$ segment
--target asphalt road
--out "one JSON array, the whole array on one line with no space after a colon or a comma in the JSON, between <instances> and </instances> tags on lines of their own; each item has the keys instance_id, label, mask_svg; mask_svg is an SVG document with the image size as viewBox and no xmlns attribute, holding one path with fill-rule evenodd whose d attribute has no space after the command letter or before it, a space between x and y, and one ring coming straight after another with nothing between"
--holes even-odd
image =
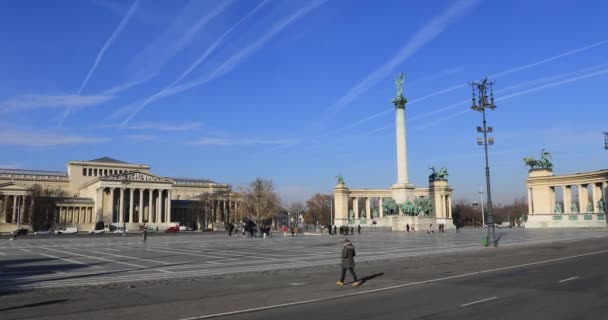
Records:
<instances>
[{"instance_id":1,"label":"asphalt road","mask_svg":"<svg viewBox=\"0 0 608 320\"><path fill-rule=\"evenodd\" d=\"M181 278L177 280L119 283L93 287L40 290L0 296L0 319L109 319L202 319L212 317L226 319L452 319L601 319L608 307L605 297L608 291L605 267L608 261L608 245L603 238L505 247L357 263L357 273L367 279L360 287L335 286L339 271L336 265L324 265L292 269L219 275L211 277Z\"/></svg>"}]
</instances>

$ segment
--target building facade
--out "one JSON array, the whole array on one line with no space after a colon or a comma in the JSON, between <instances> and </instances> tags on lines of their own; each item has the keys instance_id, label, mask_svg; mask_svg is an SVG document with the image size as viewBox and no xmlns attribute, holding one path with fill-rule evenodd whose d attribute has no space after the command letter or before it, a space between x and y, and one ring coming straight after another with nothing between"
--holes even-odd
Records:
<instances>
[{"instance_id":1,"label":"building facade","mask_svg":"<svg viewBox=\"0 0 608 320\"><path fill-rule=\"evenodd\" d=\"M554 175L553 170L545 168L539 169L530 169L526 184L528 196L528 214L525 228L567 227L606 228L607 226L605 214L606 210L605 197L608 190L608 170L601 170L589 172L561 175Z\"/></svg>"},{"instance_id":2,"label":"building facade","mask_svg":"<svg viewBox=\"0 0 608 320\"><path fill-rule=\"evenodd\" d=\"M0 232L7 232L15 230L17 226L36 230L46 228L77 227L81 230L92 230L99 221L107 225L124 226L129 230L138 230L143 224L162 230L175 225L187 225L200 228L217 228L229 221L234 221L238 211L239 195L231 192L230 185L203 179L165 177L152 174L148 165L128 163L107 157L86 161L68 161L66 172L36 170L0 169ZM203 214L192 214L194 204L201 201L203 194L206 202ZM172 207L175 201L177 208Z\"/></svg>"}]
</instances>

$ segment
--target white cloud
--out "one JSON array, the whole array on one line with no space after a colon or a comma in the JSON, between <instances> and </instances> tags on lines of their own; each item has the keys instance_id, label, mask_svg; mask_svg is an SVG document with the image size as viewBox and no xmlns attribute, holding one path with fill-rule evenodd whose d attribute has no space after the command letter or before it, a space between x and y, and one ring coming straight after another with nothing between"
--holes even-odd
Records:
<instances>
[{"instance_id":1,"label":"white cloud","mask_svg":"<svg viewBox=\"0 0 608 320\"><path fill-rule=\"evenodd\" d=\"M0 145L38 147L58 146L65 145L71 145L94 144L108 141L110 139L103 137L91 137L75 135L46 131L20 130L22 131L12 130L6 130L4 131L0 131Z\"/></svg>"},{"instance_id":2,"label":"white cloud","mask_svg":"<svg viewBox=\"0 0 608 320\"><path fill-rule=\"evenodd\" d=\"M138 141L153 141L158 139L156 136L152 135L147 135L144 134L140 135L127 135L126 138L131 140Z\"/></svg>"},{"instance_id":3,"label":"white cloud","mask_svg":"<svg viewBox=\"0 0 608 320\"><path fill-rule=\"evenodd\" d=\"M160 123L145 123L133 124L122 128L126 129L137 130L144 130L167 131L187 131L197 129L201 127L201 123L197 122L193 122L191 123L176 124Z\"/></svg>"},{"instance_id":4,"label":"white cloud","mask_svg":"<svg viewBox=\"0 0 608 320\"><path fill-rule=\"evenodd\" d=\"M81 96L73 94L57 94L51 95L27 94L25 95L20 95L0 102L0 111L10 112L11 111L20 111L44 108L63 108L74 109L94 106L106 102L114 97L111 95L95 95Z\"/></svg>"}]
</instances>

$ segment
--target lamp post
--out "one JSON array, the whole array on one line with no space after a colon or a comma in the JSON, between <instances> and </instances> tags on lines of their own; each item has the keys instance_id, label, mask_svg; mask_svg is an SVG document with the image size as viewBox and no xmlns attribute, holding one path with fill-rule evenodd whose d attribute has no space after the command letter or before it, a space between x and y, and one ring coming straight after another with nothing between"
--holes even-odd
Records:
<instances>
[{"instance_id":1,"label":"lamp post","mask_svg":"<svg viewBox=\"0 0 608 320\"><path fill-rule=\"evenodd\" d=\"M472 104L471 109L482 113L482 127L477 126L477 132L483 134L483 139L478 137L477 143L484 146L486 183L487 193L488 215L487 219L488 231L488 238L492 246L496 247L495 225L491 197L491 193L490 174L488 154L488 145L492 145L495 140L491 137L488 138L488 133L493 132L493 128L487 125L485 109L493 110L496 108L493 95L493 88L494 82L488 82L487 77L478 83L474 82L471 83L472 89Z\"/></svg>"},{"instance_id":2,"label":"lamp post","mask_svg":"<svg viewBox=\"0 0 608 320\"><path fill-rule=\"evenodd\" d=\"M608 150L608 132L603 132L604 136L604 149L607 150Z\"/></svg>"}]
</instances>

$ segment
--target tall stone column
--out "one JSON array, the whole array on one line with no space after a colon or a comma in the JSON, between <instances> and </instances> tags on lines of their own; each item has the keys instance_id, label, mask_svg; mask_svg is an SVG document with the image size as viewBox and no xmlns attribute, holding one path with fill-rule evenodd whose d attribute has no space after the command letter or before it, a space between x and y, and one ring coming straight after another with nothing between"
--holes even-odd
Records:
<instances>
[{"instance_id":1,"label":"tall stone column","mask_svg":"<svg viewBox=\"0 0 608 320\"><path fill-rule=\"evenodd\" d=\"M154 222L153 220L152 207L153 209L152 203L153 193L153 189L148 189L149 196L148 213L148 221L149 223Z\"/></svg>"},{"instance_id":2,"label":"tall stone column","mask_svg":"<svg viewBox=\"0 0 608 320\"><path fill-rule=\"evenodd\" d=\"M383 206L383 198L381 197L379 197L379 204L378 209L379 213L379 217L384 217Z\"/></svg>"},{"instance_id":3,"label":"tall stone column","mask_svg":"<svg viewBox=\"0 0 608 320\"><path fill-rule=\"evenodd\" d=\"M139 191L139 204L138 215L138 219L140 224L143 224L144 207L143 207L144 189L140 188Z\"/></svg>"},{"instance_id":4,"label":"tall stone column","mask_svg":"<svg viewBox=\"0 0 608 320\"><path fill-rule=\"evenodd\" d=\"M354 219L360 219L359 213L360 215L358 203L359 198L357 197L355 197L351 199L353 199L353 203L352 207L354 212Z\"/></svg>"},{"instance_id":5,"label":"tall stone column","mask_svg":"<svg viewBox=\"0 0 608 320\"><path fill-rule=\"evenodd\" d=\"M115 198L116 188L111 188L111 197L110 202L111 206L111 217L110 221L113 222L117 222L115 221L114 220L114 214L115 206L114 202Z\"/></svg>"},{"instance_id":6,"label":"tall stone column","mask_svg":"<svg viewBox=\"0 0 608 320\"><path fill-rule=\"evenodd\" d=\"M124 194L125 190L124 188L120 188L119 190L120 194L119 205L119 223L123 223L124 221Z\"/></svg>"},{"instance_id":7,"label":"tall stone column","mask_svg":"<svg viewBox=\"0 0 608 320\"><path fill-rule=\"evenodd\" d=\"M167 190L167 208L166 221L167 223L171 223L171 190Z\"/></svg>"},{"instance_id":8,"label":"tall stone column","mask_svg":"<svg viewBox=\"0 0 608 320\"><path fill-rule=\"evenodd\" d=\"M134 189L132 188L130 188L129 209L129 223L134 223L133 219L134 217Z\"/></svg>"},{"instance_id":9,"label":"tall stone column","mask_svg":"<svg viewBox=\"0 0 608 320\"><path fill-rule=\"evenodd\" d=\"M409 183L408 176L407 151L406 121L405 112L405 107L407 100L402 93L402 86L404 79L403 73L401 73L400 78L395 81L397 85L397 95L393 100L396 112L396 118L395 122L396 126L396 138L397 160L397 182L392 187L393 199L398 203L402 203L408 200L412 200L414 191L414 186Z\"/></svg>"},{"instance_id":10,"label":"tall stone column","mask_svg":"<svg viewBox=\"0 0 608 320\"><path fill-rule=\"evenodd\" d=\"M13 212L12 219L13 223L16 223L18 218L17 215L17 205L18 201L17 197L18 197L17 195L13 195Z\"/></svg>"},{"instance_id":11,"label":"tall stone column","mask_svg":"<svg viewBox=\"0 0 608 320\"><path fill-rule=\"evenodd\" d=\"M447 218L452 218L452 198L451 196L447 196L448 198L448 209Z\"/></svg>"},{"instance_id":12,"label":"tall stone column","mask_svg":"<svg viewBox=\"0 0 608 320\"><path fill-rule=\"evenodd\" d=\"M371 202L369 197L367 197L365 201L366 219L372 219L371 208Z\"/></svg>"},{"instance_id":13,"label":"tall stone column","mask_svg":"<svg viewBox=\"0 0 608 320\"><path fill-rule=\"evenodd\" d=\"M8 205L8 195L6 195L4 196L3 209L4 219L5 223L8 223L8 211L7 213Z\"/></svg>"},{"instance_id":14,"label":"tall stone column","mask_svg":"<svg viewBox=\"0 0 608 320\"><path fill-rule=\"evenodd\" d=\"M600 200L599 195L597 183L593 183L595 184L592 184L592 197L593 201L592 202L593 208L593 212L595 213L599 213L599 210L597 206L597 202Z\"/></svg>"},{"instance_id":15,"label":"tall stone column","mask_svg":"<svg viewBox=\"0 0 608 320\"><path fill-rule=\"evenodd\" d=\"M156 199L155 212L155 221L158 223L162 222L161 219L161 211L162 211L161 207L161 203L162 189L158 189L158 195Z\"/></svg>"}]
</instances>

